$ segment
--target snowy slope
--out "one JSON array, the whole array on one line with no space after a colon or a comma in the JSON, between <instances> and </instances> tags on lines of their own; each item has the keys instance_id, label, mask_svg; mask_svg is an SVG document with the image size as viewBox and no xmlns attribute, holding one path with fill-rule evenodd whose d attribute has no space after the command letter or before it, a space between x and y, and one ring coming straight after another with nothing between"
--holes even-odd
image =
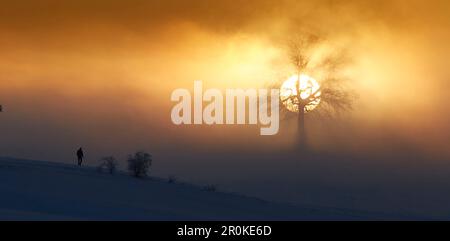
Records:
<instances>
[{"instance_id":1,"label":"snowy slope","mask_svg":"<svg viewBox=\"0 0 450 241\"><path fill-rule=\"evenodd\" d=\"M301 207L267 202L262 200L239 195L216 192L207 192L196 186L184 184L171 184L162 179L135 179L123 173L112 175L104 173L99 173L92 167L79 167L65 164L7 158L0 158L0 220L348 220L361 219L365 220L382 219L411 219L412 217L397 216L374 213L328 208Z\"/></svg>"}]
</instances>

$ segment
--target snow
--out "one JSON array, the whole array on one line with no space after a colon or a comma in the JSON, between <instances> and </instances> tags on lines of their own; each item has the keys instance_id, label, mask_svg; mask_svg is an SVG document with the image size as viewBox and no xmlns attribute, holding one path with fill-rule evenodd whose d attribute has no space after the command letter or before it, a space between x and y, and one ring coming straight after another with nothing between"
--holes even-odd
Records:
<instances>
[{"instance_id":1,"label":"snow","mask_svg":"<svg viewBox=\"0 0 450 241\"><path fill-rule=\"evenodd\" d=\"M178 183L168 183L166 179L156 178L136 179L122 172L112 175L97 172L95 167L80 167L73 165L41 161L16 159L3 157L0 161L0 220L385 220L422 219L416 217L400 216L344 209L321 207L302 207L286 204L270 202L242 195L218 192L206 192L200 186Z\"/></svg>"}]
</instances>

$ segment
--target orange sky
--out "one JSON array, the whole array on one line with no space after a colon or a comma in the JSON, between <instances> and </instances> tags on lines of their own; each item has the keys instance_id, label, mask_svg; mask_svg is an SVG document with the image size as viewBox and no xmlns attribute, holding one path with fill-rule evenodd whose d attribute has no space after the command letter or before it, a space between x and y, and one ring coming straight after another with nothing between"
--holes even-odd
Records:
<instances>
[{"instance_id":1,"label":"orange sky","mask_svg":"<svg viewBox=\"0 0 450 241\"><path fill-rule=\"evenodd\" d=\"M212 149L259 149L263 146L279 149L285 148L293 139L295 124L289 121L282 122L279 136L260 137L257 127L175 127L170 120L170 92L176 88L192 88L193 80L203 80L206 88L258 88L286 77L290 72L285 50L286 39L302 31L314 32L324 37L326 46L347 49L353 62L344 69L352 79L351 87L359 94L354 110L339 121L310 121L314 144L318 149L376 150L389 141L420 147L421 150L438 155L449 155L450 111L445 98L449 93L450 70L447 66L450 49L450 4L446 1L267 1L165 1L113 1L109 0L45 1L11 1L4 3L0 11L0 102L6 110L0 116L0 154L56 159L60 158L80 143L93 147L96 155L103 155L112 149L124 152L140 148L149 148L163 152L179 145L201 149L207 146ZM63 151L52 153L56 146Z\"/></svg>"}]
</instances>

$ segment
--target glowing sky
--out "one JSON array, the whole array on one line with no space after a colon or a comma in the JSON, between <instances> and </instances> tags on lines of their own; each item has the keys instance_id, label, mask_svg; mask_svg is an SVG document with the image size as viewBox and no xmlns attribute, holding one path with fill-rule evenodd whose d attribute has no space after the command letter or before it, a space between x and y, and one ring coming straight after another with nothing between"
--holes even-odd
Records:
<instances>
[{"instance_id":1,"label":"glowing sky","mask_svg":"<svg viewBox=\"0 0 450 241\"><path fill-rule=\"evenodd\" d=\"M41 1L3 1L0 10L0 103L5 107L0 116L0 154L66 162L72 162L72 152L82 145L93 162L100 156L114 154L120 157L137 149L144 149L155 153L164 172L182 162L173 156L175 147L180 154L210 151L215 152L265 150L284 150L295 138L295 122L287 120L281 123L279 136L261 137L258 133L258 127L214 126L178 127L170 122L170 93L176 88L191 88L194 80L202 80L206 88L257 88L267 86L274 81L284 80L291 72L286 54L285 43L289 37L305 30L324 37L327 47L348 50L352 62L343 69L352 79L351 86L359 95L354 110L339 121L309 122L313 145L320 150L336 150L350 152L377 152L410 147L440 158L449 158L450 109L447 105L450 76L448 57L450 53L450 4L446 1L299 1L295 0L199 1L172 0L166 1L119 1L115 0ZM192 167L203 161L193 162Z\"/></svg>"}]
</instances>

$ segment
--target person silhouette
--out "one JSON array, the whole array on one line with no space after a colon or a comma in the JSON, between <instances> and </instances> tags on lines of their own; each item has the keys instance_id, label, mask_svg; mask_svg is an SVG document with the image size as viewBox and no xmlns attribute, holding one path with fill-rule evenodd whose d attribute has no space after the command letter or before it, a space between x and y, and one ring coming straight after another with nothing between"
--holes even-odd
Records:
<instances>
[{"instance_id":1,"label":"person silhouette","mask_svg":"<svg viewBox=\"0 0 450 241\"><path fill-rule=\"evenodd\" d=\"M84 154L82 149L81 147L77 150L76 154L78 158L78 165L81 166L83 160Z\"/></svg>"}]
</instances>

